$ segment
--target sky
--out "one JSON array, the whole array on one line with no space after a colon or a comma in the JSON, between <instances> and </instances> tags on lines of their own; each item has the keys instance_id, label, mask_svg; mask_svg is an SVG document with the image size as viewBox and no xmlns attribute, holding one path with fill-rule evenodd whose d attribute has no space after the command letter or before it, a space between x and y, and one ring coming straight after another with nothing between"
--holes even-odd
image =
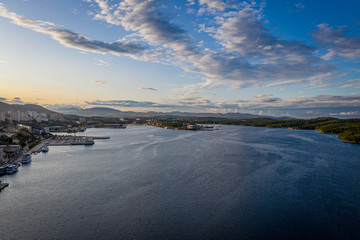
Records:
<instances>
[{"instance_id":1,"label":"sky","mask_svg":"<svg viewBox=\"0 0 360 240\"><path fill-rule=\"evenodd\" d=\"M56 110L66 107L88 108L95 107L108 107L126 111L135 111L233 112L275 116L287 116L301 118L325 117L360 118L360 0L331 1L289 0L234 1L230 0L122 0L0 0L0 101L19 104L34 103Z\"/></svg>"}]
</instances>

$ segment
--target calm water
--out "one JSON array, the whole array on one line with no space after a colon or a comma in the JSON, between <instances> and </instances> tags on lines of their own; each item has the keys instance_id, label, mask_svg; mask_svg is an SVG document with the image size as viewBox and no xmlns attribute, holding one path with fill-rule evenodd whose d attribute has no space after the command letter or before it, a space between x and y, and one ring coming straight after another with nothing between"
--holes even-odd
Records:
<instances>
[{"instance_id":1,"label":"calm water","mask_svg":"<svg viewBox=\"0 0 360 240\"><path fill-rule=\"evenodd\" d=\"M51 147L48 153L35 155L30 165L21 167L16 175L2 177L11 185L0 193L0 240L13 239L360 239L360 145L346 144L332 135L323 134L313 131L225 126L220 130L208 132L180 131L144 126L131 126L126 129L88 129L85 134L112 137L108 140L97 140L94 146L71 146Z\"/></svg>"}]
</instances>

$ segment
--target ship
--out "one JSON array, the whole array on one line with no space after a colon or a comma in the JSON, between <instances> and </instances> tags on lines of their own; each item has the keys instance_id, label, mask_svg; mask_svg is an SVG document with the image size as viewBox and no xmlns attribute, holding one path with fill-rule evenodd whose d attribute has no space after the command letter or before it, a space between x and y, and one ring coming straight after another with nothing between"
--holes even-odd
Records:
<instances>
[{"instance_id":1,"label":"ship","mask_svg":"<svg viewBox=\"0 0 360 240\"><path fill-rule=\"evenodd\" d=\"M27 164L31 162L31 155L30 154L26 154L22 156L21 163L23 164Z\"/></svg>"},{"instance_id":2,"label":"ship","mask_svg":"<svg viewBox=\"0 0 360 240\"><path fill-rule=\"evenodd\" d=\"M12 174L18 171L18 166L14 164L10 165L8 165L6 171L7 174Z\"/></svg>"},{"instance_id":3,"label":"ship","mask_svg":"<svg viewBox=\"0 0 360 240\"><path fill-rule=\"evenodd\" d=\"M44 146L41 151L44 152L48 152L49 150L50 149L46 146Z\"/></svg>"}]
</instances>

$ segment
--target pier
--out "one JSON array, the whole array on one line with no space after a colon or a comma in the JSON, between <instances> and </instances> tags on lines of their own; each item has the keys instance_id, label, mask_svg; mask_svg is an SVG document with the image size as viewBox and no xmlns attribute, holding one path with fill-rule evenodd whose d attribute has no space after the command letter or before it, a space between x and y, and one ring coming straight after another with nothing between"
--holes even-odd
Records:
<instances>
[{"instance_id":1,"label":"pier","mask_svg":"<svg viewBox=\"0 0 360 240\"><path fill-rule=\"evenodd\" d=\"M102 136L76 136L68 135L64 135L62 136L57 136L54 138L49 139L46 145L50 146L54 146L73 145L93 145L95 139L110 139L110 137Z\"/></svg>"}]
</instances>

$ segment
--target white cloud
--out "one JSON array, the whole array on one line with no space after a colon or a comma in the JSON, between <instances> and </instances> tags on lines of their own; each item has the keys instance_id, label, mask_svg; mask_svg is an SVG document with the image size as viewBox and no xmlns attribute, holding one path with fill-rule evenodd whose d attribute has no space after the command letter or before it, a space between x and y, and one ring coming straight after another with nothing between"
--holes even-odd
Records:
<instances>
[{"instance_id":1,"label":"white cloud","mask_svg":"<svg viewBox=\"0 0 360 240\"><path fill-rule=\"evenodd\" d=\"M109 63L104 60L100 59L93 58L95 59L92 59L96 61L96 63L95 64L99 66L109 66Z\"/></svg>"},{"instance_id":2,"label":"white cloud","mask_svg":"<svg viewBox=\"0 0 360 240\"><path fill-rule=\"evenodd\" d=\"M354 112L343 112L333 113L329 113L329 115L334 116L349 116L356 115L359 113L356 111L352 111Z\"/></svg>"},{"instance_id":3,"label":"white cloud","mask_svg":"<svg viewBox=\"0 0 360 240\"><path fill-rule=\"evenodd\" d=\"M357 115L357 111L353 111L355 112L340 112L339 115L344 115L342 116L346 115L344 116L353 115Z\"/></svg>"},{"instance_id":4,"label":"white cloud","mask_svg":"<svg viewBox=\"0 0 360 240\"><path fill-rule=\"evenodd\" d=\"M222 44L225 50L219 50L201 49L202 45L197 45L190 34L183 28L171 22L170 18L162 12L167 8L157 1L149 0L126 0L117 5L109 5L98 3L100 10L95 18L104 20L110 24L120 25L129 31L133 31L135 36L146 42L151 46L157 46L164 50L155 52L151 50L145 51L142 59L148 61L158 61L178 66L189 72L199 73L205 75L207 80L214 81L229 81L238 87L262 86L266 82L278 82L289 81L289 83L304 81L311 76L328 73L334 69L333 65L323 64L321 58L314 56L317 49L300 42L280 39L272 34L261 24L262 6L241 2L235 7L233 2L229 7L234 7L234 11L225 13L219 12L216 18L217 25L212 24L211 26L199 25L203 32L211 32L213 37ZM218 10L222 10L228 6L222 1L199 0L199 5ZM190 4L196 4L192 0Z\"/></svg>"},{"instance_id":5,"label":"white cloud","mask_svg":"<svg viewBox=\"0 0 360 240\"><path fill-rule=\"evenodd\" d=\"M6 8L4 7L3 3L0 3L0 16L10 19L14 24L28 28L33 29L38 29L47 26L54 26L55 24L51 22L46 21L34 20L28 19L18 15L16 13L8 12Z\"/></svg>"},{"instance_id":6,"label":"white cloud","mask_svg":"<svg viewBox=\"0 0 360 240\"><path fill-rule=\"evenodd\" d=\"M336 56L344 57L349 58L360 58L360 37L356 35L346 35L345 29L341 28L335 29L329 26L327 23L317 25L318 29L311 33L315 41L323 48L328 50L329 52L322 57L325 59L330 59Z\"/></svg>"}]
</instances>

